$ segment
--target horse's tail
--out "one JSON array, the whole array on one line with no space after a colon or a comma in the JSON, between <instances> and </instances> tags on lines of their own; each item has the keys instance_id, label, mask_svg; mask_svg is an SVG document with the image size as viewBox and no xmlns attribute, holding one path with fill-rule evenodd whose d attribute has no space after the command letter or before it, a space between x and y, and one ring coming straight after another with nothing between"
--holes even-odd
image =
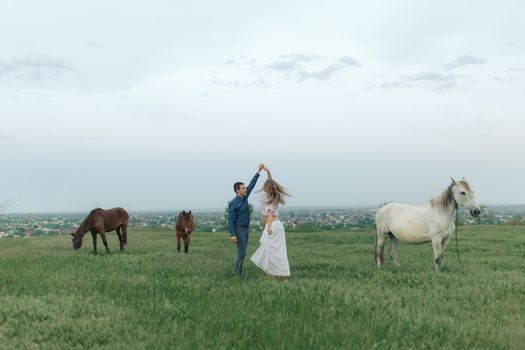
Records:
<instances>
[{"instance_id":1,"label":"horse's tail","mask_svg":"<svg viewBox=\"0 0 525 350\"><path fill-rule=\"evenodd\" d=\"M121 226L122 239L125 246L126 244L127 246L127 232L129 217L129 215L127 211L121 208L120 207L122 214L123 218L123 222Z\"/></svg>"},{"instance_id":2,"label":"horse's tail","mask_svg":"<svg viewBox=\"0 0 525 350\"><path fill-rule=\"evenodd\" d=\"M375 217L376 237L374 249L374 256L376 264L379 268L384 262L383 251L384 241L385 237L389 232L388 226L384 222L382 219L382 213L381 208Z\"/></svg>"},{"instance_id":3,"label":"horse's tail","mask_svg":"<svg viewBox=\"0 0 525 350\"><path fill-rule=\"evenodd\" d=\"M123 244L126 245L127 245L127 223L126 223L122 225L121 224L121 229Z\"/></svg>"},{"instance_id":4,"label":"horse's tail","mask_svg":"<svg viewBox=\"0 0 525 350\"><path fill-rule=\"evenodd\" d=\"M126 245L128 244L128 222L127 220L121 225L120 226L120 231L122 234L122 244L123 242L125 246Z\"/></svg>"},{"instance_id":5,"label":"horse's tail","mask_svg":"<svg viewBox=\"0 0 525 350\"><path fill-rule=\"evenodd\" d=\"M377 214L377 212L374 218L375 230L376 236L374 242L374 262L377 262L377 246L379 234L378 231Z\"/></svg>"},{"instance_id":6,"label":"horse's tail","mask_svg":"<svg viewBox=\"0 0 525 350\"><path fill-rule=\"evenodd\" d=\"M377 257L378 259L377 250L378 237L378 233L377 222L375 226L376 230L375 229L376 236L374 242L374 263L377 263Z\"/></svg>"}]
</instances>

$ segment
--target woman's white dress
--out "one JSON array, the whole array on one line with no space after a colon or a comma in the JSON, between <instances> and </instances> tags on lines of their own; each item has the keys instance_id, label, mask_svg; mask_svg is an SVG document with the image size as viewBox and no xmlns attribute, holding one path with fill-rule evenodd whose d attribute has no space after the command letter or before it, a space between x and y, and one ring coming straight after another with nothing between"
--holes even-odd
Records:
<instances>
[{"instance_id":1,"label":"woman's white dress","mask_svg":"<svg viewBox=\"0 0 525 350\"><path fill-rule=\"evenodd\" d=\"M272 224L272 229L273 233L269 235L265 227L260 240L260 246L252 256L251 261L269 275L278 276L290 276L289 262L287 256L286 240L284 226L280 220L275 220ZM261 207L261 211L263 215L268 215L268 210L272 210L275 216L279 215L277 208L269 204L264 203Z\"/></svg>"}]
</instances>

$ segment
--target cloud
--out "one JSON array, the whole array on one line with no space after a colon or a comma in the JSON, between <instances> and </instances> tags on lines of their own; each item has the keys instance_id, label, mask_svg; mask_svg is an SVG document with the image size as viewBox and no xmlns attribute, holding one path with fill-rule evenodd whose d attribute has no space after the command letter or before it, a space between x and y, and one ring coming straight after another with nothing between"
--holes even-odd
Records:
<instances>
[{"instance_id":1,"label":"cloud","mask_svg":"<svg viewBox=\"0 0 525 350\"><path fill-rule=\"evenodd\" d=\"M386 82L380 85L382 86L379 86L383 89L391 90L394 89L407 87L411 87L411 85L397 81L393 82Z\"/></svg>"},{"instance_id":2,"label":"cloud","mask_svg":"<svg viewBox=\"0 0 525 350\"><path fill-rule=\"evenodd\" d=\"M263 67L264 70L282 73L299 81L303 81L307 79L312 79L320 81L325 81L330 79L338 72L342 70L347 66L360 66L360 63L352 57L348 56L342 56L335 62L329 65L325 68L321 70L315 70L311 64L313 62L317 62L327 60L323 57L316 54L288 54L280 56L279 60L268 64Z\"/></svg>"},{"instance_id":3,"label":"cloud","mask_svg":"<svg viewBox=\"0 0 525 350\"><path fill-rule=\"evenodd\" d=\"M0 61L0 78L3 76L7 76L13 72L14 72L20 68L17 65L10 62L8 62Z\"/></svg>"},{"instance_id":4,"label":"cloud","mask_svg":"<svg viewBox=\"0 0 525 350\"><path fill-rule=\"evenodd\" d=\"M391 90L401 88L411 88L419 86L431 87L431 91L438 91L449 90L459 85L459 81L462 77L451 74L444 74L432 72L421 72L417 74L402 76L397 81L387 82L380 85L381 89Z\"/></svg>"},{"instance_id":5,"label":"cloud","mask_svg":"<svg viewBox=\"0 0 525 350\"><path fill-rule=\"evenodd\" d=\"M431 91L438 91L449 90L454 88L458 86L458 82L454 80L447 80L435 86L435 88Z\"/></svg>"},{"instance_id":6,"label":"cloud","mask_svg":"<svg viewBox=\"0 0 525 350\"><path fill-rule=\"evenodd\" d=\"M269 87L269 85L264 79L260 78L256 79L258 80L253 80L245 82L242 82L238 80L214 80L210 82L210 85L219 86L224 86L236 88L240 88L259 87L265 88Z\"/></svg>"},{"instance_id":7,"label":"cloud","mask_svg":"<svg viewBox=\"0 0 525 350\"><path fill-rule=\"evenodd\" d=\"M299 63L295 61L280 61L268 64L263 68L267 70L272 70L284 72L290 72L295 71L301 68L301 65L297 64Z\"/></svg>"},{"instance_id":8,"label":"cloud","mask_svg":"<svg viewBox=\"0 0 525 350\"><path fill-rule=\"evenodd\" d=\"M285 55L281 55L280 58L281 60L285 60L299 62L309 62L325 60L322 56L314 54L310 55L306 54L287 54Z\"/></svg>"},{"instance_id":9,"label":"cloud","mask_svg":"<svg viewBox=\"0 0 525 350\"><path fill-rule=\"evenodd\" d=\"M90 47L94 47L98 48L103 47L103 44L99 42L91 41L89 41L88 44Z\"/></svg>"},{"instance_id":10,"label":"cloud","mask_svg":"<svg viewBox=\"0 0 525 350\"><path fill-rule=\"evenodd\" d=\"M214 80L209 84L219 86L226 86L239 87L241 83L237 80L232 81Z\"/></svg>"},{"instance_id":11,"label":"cloud","mask_svg":"<svg viewBox=\"0 0 525 350\"><path fill-rule=\"evenodd\" d=\"M72 67L63 60L64 59L50 57L45 55L36 55L32 56L27 56L19 58L12 60L14 64L22 68L44 69L65 70L72 70Z\"/></svg>"},{"instance_id":12,"label":"cloud","mask_svg":"<svg viewBox=\"0 0 525 350\"><path fill-rule=\"evenodd\" d=\"M459 57L454 60L449 62L442 65L442 69L449 70L475 64L482 64L486 63L486 60L482 58L473 56L471 55L464 55Z\"/></svg>"},{"instance_id":13,"label":"cloud","mask_svg":"<svg viewBox=\"0 0 525 350\"><path fill-rule=\"evenodd\" d=\"M32 81L40 80L47 75L55 75L60 72L68 71L72 71L73 67L61 58L56 58L45 55L33 55L31 56L26 56L13 59L7 62L0 61L0 77L20 79L20 78Z\"/></svg>"},{"instance_id":14,"label":"cloud","mask_svg":"<svg viewBox=\"0 0 525 350\"><path fill-rule=\"evenodd\" d=\"M14 139L14 137L10 135L0 135L0 140L1 142L5 142L10 141Z\"/></svg>"},{"instance_id":15,"label":"cloud","mask_svg":"<svg viewBox=\"0 0 525 350\"><path fill-rule=\"evenodd\" d=\"M433 87L433 91L446 90L450 90L458 85L457 80L458 79L455 75L451 74L446 75L438 73L430 72L422 72L415 75L402 77L403 80L410 83L430 83Z\"/></svg>"},{"instance_id":16,"label":"cloud","mask_svg":"<svg viewBox=\"0 0 525 350\"><path fill-rule=\"evenodd\" d=\"M293 54L281 54L277 60L268 62L264 64L259 63L259 68L255 66L256 60L247 58L243 56L239 58L231 58L224 62L226 65L233 66L251 65L251 74L255 75L256 80L245 81L222 79L217 79L210 82L211 85L220 86L228 86L238 88L245 88L255 86L266 88L270 86L265 79L272 79L275 75L280 76L300 82L309 79L321 81L326 81L333 78L339 72L350 66L359 66L361 65L357 60L350 56L343 56L339 58L334 62L330 64L322 63L328 59L320 55L316 54L291 53Z\"/></svg>"},{"instance_id":17,"label":"cloud","mask_svg":"<svg viewBox=\"0 0 525 350\"><path fill-rule=\"evenodd\" d=\"M340 57L338 61L340 63L351 66L361 66L361 64L353 58L349 56L342 56L344 57Z\"/></svg>"},{"instance_id":18,"label":"cloud","mask_svg":"<svg viewBox=\"0 0 525 350\"><path fill-rule=\"evenodd\" d=\"M429 81L432 82L444 82L452 80L455 80L454 75L444 75L439 73L427 72L422 72L415 75L409 76L405 76L404 78L406 81L413 82Z\"/></svg>"},{"instance_id":19,"label":"cloud","mask_svg":"<svg viewBox=\"0 0 525 350\"><path fill-rule=\"evenodd\" d=\"M307 63L312 62L324 60L322 56L314 54L286 54L280 56L279 60L268 64L264 66L264 69L269 70L274 70L284 72L298 71L303 69L303 63Z\"/></svg>"},{"instance_id":20,"label":"cloud","mask_svg":"<svg viewBox=\"0 0 525 350\"><path fill-rule=\"evenodd\" d=\"M505 78L496 76L495 78L494 76L494 80L500 82L513 83L517 82L517 79L513 78Z\"/></svg>"},{"instance_id":21,"label":"cloud","mask_svg":"<svg viewBox=\"0 0 525 350\"><path fill-rule=\"evenodd\" d=\"M225 64L233 66L252 65L253 65L257 62L256 61L255 59L251 59L247 57L243 56L240 57L235 59L234 58L228 59L225 63Z\"/></svg>"},{"instance_id":22,"label":"cloud","mask_svg":"<svg viewBox=\"0 0 525 350\"><path fill-rule=\"evenodd\" d=\"M311 72L303 71L298 72L299 78L300 81L308 79L313 79L321 81L325 81L330 79L331 78L332 78L335 73L344 69L344 65L337 63L335 63L320 71L315 72Z\"/></svg>"},{"instance_id":23,"label":"cloud","mask_svg":"<svg viewBox=\"0 0 525 350\"><path fill-rule=\"evenodd\" d=\"M303 63L315 62L325 60L322 56L314 54L286 54L280 56L279 60L268 64L263 67L263 69L289 73L292 72L297 72L301 70L304 70Z\"/></svg>"}]
</instances>

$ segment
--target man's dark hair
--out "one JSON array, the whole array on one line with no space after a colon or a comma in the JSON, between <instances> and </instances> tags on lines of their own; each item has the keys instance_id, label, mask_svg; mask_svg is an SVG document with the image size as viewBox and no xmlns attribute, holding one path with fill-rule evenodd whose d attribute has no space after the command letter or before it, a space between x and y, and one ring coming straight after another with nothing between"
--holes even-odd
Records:
<instances>
[{"instance_id":1,"label":"man's dark hair","mask_svg":"<svg viewBox=\"0 0 525 350\"><path fill-rule=\"evenodd\" d=\"M238 189L239 190L242 184L243 185L245 184L242 182L236 182L233 187L236 194Z\"/></svg>"}]
</instances>

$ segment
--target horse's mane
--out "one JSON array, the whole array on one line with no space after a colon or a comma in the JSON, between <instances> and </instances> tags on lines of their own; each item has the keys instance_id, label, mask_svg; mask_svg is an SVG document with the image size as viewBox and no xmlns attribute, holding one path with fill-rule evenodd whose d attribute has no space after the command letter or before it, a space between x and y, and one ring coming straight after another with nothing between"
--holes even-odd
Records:
<instances>
[{"instance_id":1,"label":"horse's mane","mask_svg":"<svg viewBox=\"0 0 525 350\"><path fill-rule=\"evenodd\" d=\"M92 210L81 223L79 227L80 230L80 228L82 229L82 233L84 233L84 228L86 224L87 224L89 220L96 211L101 210L103 209L101 208L96 208Z\"/></svg>"},{"instance_id":2,"label":"horse's mane","mask_svg":"<svg viewBox=\"0 0 525 350\"><path fill-rule=\"evenodd\" d=\"M458 181L467 191L472 192L472 190L468 182L464 180L459 180L461 181Z\"/></svg>"},{"instance_id":3,"label":"horse's mane","mask_svg":"<svg viewBox=\"0 0 525 350\"><path fill-rule=\"evenodd\" d=\"M455 200L453 196L452 187L453 189L454 184L452 183L440 194L434 198L430 200L430 203L433 208L437 208L439 210L446 212L448 211L451 205L455 205Z\"/></svg>"},{"instance_id":4,"label":"horse's mane","mask_svg":"<svg viewBox=\"0 0 525 350\"><path fill-rule=\"evenodd\" d=\"M184 223L186 223L190 230L191 231L193 231L195 226L195 222L194 222L192 214L186 213L188 215L183 215L183 212L180 212L176 223L176 230L180 231L184 229L183 224Z\"/></svg>"}]
</instances>

